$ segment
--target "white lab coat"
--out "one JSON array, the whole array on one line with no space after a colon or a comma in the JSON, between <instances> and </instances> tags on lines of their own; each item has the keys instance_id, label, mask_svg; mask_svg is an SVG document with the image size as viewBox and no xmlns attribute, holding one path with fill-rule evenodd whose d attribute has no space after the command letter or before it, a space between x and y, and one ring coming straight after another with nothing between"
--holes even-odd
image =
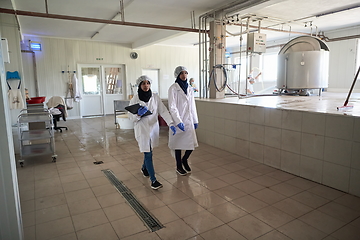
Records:
<instances>
[{"instance_id":1,"label":"white lab coat","mask_svg":"<svg viewBox=\"0 0 360 240\"><path fill-rule=\"evenodd\" d=\"M194 150L198 145L194 124L198 123L198 119L194 96L193 88L189 85L187 89L187 96L178 84L174 82L170 87L168 91L168 105L170 113L173 119L176 126L180 123L183 123L185 127L185 131L184 132L177 127L176 128L177 131L175 135L169 134L169 141L168 145L171 150Z\"/></svg>"},{"instance_id":2,"label":"white lab coat","mask_svg":"<svg viewBox=\"0 0 360 240\"><path fill-rule=\"evenodd\" d=\"M142 106L146 106L152 113L152 114L141 118L136 114L129 113L129 117L134 123L134 127L135 137L137 141L139 146L140 152L150 152L150 143L152 148L159 146L159 131L158 114L162 117L169 126L173 126L173 121L167 109L161 100L158 94L153 93L152 96L148 102L144 102L140 100L137 93L130 101L130 105L138 103Z\"/></svg>"},{"instance_id":3,"label":"white lab coat","mask_svg":"<svg viewBox=\"0 0 360 240\"><path fill-rule=\"evenodd\" d=\"M21 90L19 89L11 89L9 90L8 91L8 96L10 107L10 109L23 109L24 107L24 102L22 96Z\"/></svg>"}]
</instances>

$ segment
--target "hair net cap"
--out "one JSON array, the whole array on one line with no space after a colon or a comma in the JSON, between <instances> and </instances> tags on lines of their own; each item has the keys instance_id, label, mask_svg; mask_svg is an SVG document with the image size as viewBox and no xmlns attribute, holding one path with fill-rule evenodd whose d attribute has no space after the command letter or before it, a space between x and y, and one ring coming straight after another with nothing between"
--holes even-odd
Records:
<instances>
[{"instance_id":1,"label":"hair net cap","mask_svg":"<svg viewBox=\"0 0 360 240\"><path fill-rule=\"evenodd\" d=\"M178 68L177 66L174 72L174 75L176 79L182 71L184 71L188 72L186 67L182 66L178 66Z\"/></svg>"},{"instance_id":2,"label":"hair net cap","mask_svg":"<svg viewBox=\"0 0 360 240\"><path fill-rule=\"evenodd\" d=\"M152 81L148 76L144 75L143 75L139 77L136 82L136 85L139 86L141 82L146 80L150 82L151 85Z\"/></svg>"}]
</instances>

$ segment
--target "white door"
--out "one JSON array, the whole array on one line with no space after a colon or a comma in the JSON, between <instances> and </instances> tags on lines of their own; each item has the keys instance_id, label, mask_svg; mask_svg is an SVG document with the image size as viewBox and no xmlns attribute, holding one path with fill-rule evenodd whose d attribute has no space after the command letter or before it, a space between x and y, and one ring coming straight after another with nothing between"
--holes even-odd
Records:
<instances>
[{"instance_id":1,"label":"white door","mask_svg":"<svg viewBox=\"0 0 360 240\"><path fill-rule=\"evenodd\" d=\"M104 101L104 113L107 114L114 114L114 100L125 100L126 93L125 92L126 87L125 84L125 65L103 65L102 68L102 76L104 76L104 93L103 97Z\"/></svg>"},{"instance_id":2,"label":"white door","mask_svg":"<svg viewBox=\"0 0 360 240\"><path fill-rule=\"evenodd\" d=\"M100 66L92 65L94 66L86 65L87 66L81 65L79 73L81 77L81 89L82 99L80 102L80 112L82 117L86 116L90 116L103 115L102 100L102 85L100 73Z\"/></svg>"},{"instance_id":3,"label":"white door","mask_svg":"<svg viewBox=\"0 0 360 240\"><path fill-rule=\"evenodd\" d=\"M124 67L120 65L96 65L82 64L78 66L81 79L81 83L82 99L80 102L80 112L82 117L93 116L101 116L107 114L114 114L113 104L113 100L122 100L125 93L123 93L124 89Z\"/></svg>"}]
</instances>

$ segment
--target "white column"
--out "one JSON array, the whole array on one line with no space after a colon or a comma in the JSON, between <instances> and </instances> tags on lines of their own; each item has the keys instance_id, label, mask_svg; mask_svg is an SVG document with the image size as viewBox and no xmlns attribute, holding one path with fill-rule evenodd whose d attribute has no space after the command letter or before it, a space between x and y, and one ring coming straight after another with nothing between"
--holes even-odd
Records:
<instances>
[{"instance_id":1,"label":"white column","mask_svg":"<svg viewBox=\"0 0 360 240\"><path fill-rule=\"evenodd\" d=\"M14 151L12 131L11 122L11 118L7 96L7 91L8 89L6 84L5 69L1 51L0 52L0 126L0 202L0 239L23 240L23 229L19 195L16 168L16 163Z\"/></svg>"},{"instance_id":2,"label":"white column","mask_svg":"<svg viewBox=\"0 0 360 240\"><path fill-rule=\"evenodd\" d=\"M210 31L209 36L210 36L209 71L210 69L209 77L214 66L225 63L225 56L226 38L226 34L224 29L221 24L214 21L210 22ZM210 98L212 99L225 98L225 90L221 92L217 91L213 79L211 79L210 86ZM215 81L218 88L221 88L225 80L222 69L217 68L213 70L216 76ZM216 19L221 19L219 16L222 14L216 14Z\"/></svg>"}]
</instances>

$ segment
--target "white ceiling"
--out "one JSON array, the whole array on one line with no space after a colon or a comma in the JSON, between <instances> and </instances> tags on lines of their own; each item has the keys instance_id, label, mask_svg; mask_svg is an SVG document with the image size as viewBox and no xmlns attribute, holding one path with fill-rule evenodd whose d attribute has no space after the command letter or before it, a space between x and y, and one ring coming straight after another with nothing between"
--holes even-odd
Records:
<instances>
[{"instance_id":1,"label":"white ceiling","mask_svg":"<svg viewBox=\"0 0 360 240\"><path fill-rule=\"evenodd\" d=\"M360 0L341 1L337 0L253 0L262 3L255 6L231 13L239 16L254 15L253 19L262 18L261 27L271 27L278 30L312 33L354 26L360 26ZM18 15L22 35L36 35L41 36L111 42L135 48L139 48L153 44L158 44L182 46L193 46L198 43L198 34L184 31L166 30L143 27L138 27L79 21L54 19L49 18ZM230 3L239 2L250 2L252 1L215 0L123 0L124 6L124 21L129 23L152 24L188 28L192 26L191 15L194 11L195 19L195 28L199 27L199 16ZM68 16L121 21L121 13L114 17L120 10L120 0L103 0L99 1L93 0L0 0L0 8L12 9L40 13L46 13L46 2L47 4L48 14L55 14ZM269 41L297 35L293 33L262 30L260 31L266 34ZM234 34L241 32L239 26L228 26L227 30ZM228 47L239 42L239 37L229 38ZM258 26L258 20L249 24ZM96 32L100 33L91 38ZM315 16L325 14L325 15L318 17Z\"/></svg>"}]
</instances>

